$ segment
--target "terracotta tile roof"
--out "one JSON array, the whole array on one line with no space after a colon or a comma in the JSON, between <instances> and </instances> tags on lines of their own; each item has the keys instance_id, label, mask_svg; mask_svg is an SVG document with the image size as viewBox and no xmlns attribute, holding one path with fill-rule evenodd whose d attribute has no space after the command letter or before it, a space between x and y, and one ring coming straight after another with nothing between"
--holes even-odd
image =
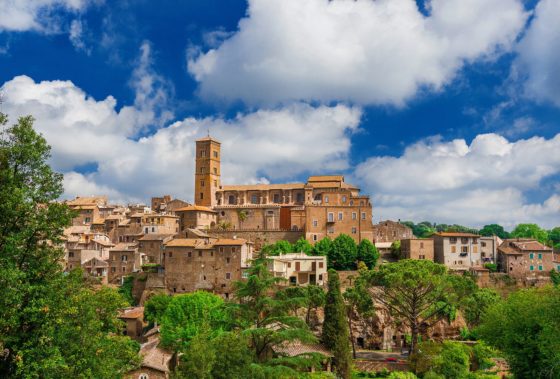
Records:
<instances>
[{"instance_id":1,"label":"terracotta tile roof","mask_svg":"<svg viewBox=\"0 0 560 379\"><path fill-rule=\"evenodd\" d=\"M101 240L97 239L93 239L92 242L94 242L104 246L115 246L112 242L108 241Z\"/></svg>"},{"instance_id":2,"label":"terracotta tile roof","mask_svg":"<svg viewBox=\"0 0 560 379\"><path fill-rule=\"evenodd\" d=\"M304 344L300 342L290 342L276 347L274 350L278 354L284 355L292 357L304 354L317 353L324 355L326 357L333 357L333 353L329 351L326 347L320 344Z\"/></svg>"},{"instance_id":3,"label":"terracotta tile roof","mask_svg":"<svg viewBox=\"0 0 560 379\"><path fill-rule=\"evenodd\" d=\"M508 239L503 241L499 248L504 248L508 247L515 250L522 252L529 251L552 251L552 248L546 246L535 240L531 239Z\"/></svg>"},{"instance_id":4,"label":"terracotta tile roof","mask_svg":"<svg viewBox=\"0 0 560 379\"><path fill-rule=\"evenodd\" d=\"M130 215L129 214L129 218L140 218L148 214L142 213L136 212L138 213L134 213Z\"/></svg>"},{"instance_id":5,"label":"terracotta tile roof","mask_svg":"<svg viewBox=\"0 0 560 379\"><path fill-rule=\"evenodd\" d=\"M200 249L210 249L215 247L213 246L240 246L248 242L242 239L205 239L183 238L178 238L170 241L165 244L166 247L190 247Z\"/></svg>"},{"instance_id":6,"label":"terracotta tile roof","mask_svg":"<svg viewBox=\"0 0 560 379\"><path fill-rule=\"evenodd\" d=\"M95 258L91 258L93 259L88 260L83 263L82 262L82 266L90 266L95 268L98 267L108 267L109 265L107 261L102 259Z\"/></svg>"},{"instance_id":7,"label":"terracotta tile roof","mask_svg":"<svg viewBox=\"0 0 560 379\"><path fill-rule=\"evenodd\" d=\"M123 218L123 216L118 214L111 214L113 215L108 215L105 219L105 221L110 220L119 220Z\"/></svg>"},{"instance_id":8,"label":"terracotta tile roof","mask_svg":"<svg viewBox=\"0 0 560 379\"><path fill-rule=\"evenodd\" d=\"M219 239L213 242L213 244L216 246L240 246L246 243L246 240L242 239Z\"/></svg>"},{"instance_id":9,"label":"terracotta tile roof","mask_svg":"<svg viewBox=\"0 0 560 379\"><path fill-rule=\"evenodd\" d=\"M93 220L92 224L97 225L104 225L105 221L106 220L99 218L97 218Z\"/></svg>"},{"instance_id":10,"label":"terracotta tile roof","mask_svg":"<svg viewBox=\"0 0 560 379\"><path fill-rule=\"evenodd\" d=\"M158 234L155 233L151 234L147 234L140 238L139 241L162 241L168 238L171 238L175 235L173 234Z\"/></svg>"},{"instance_id":11,"label":"terracotta tile roof","mask_svg":"<svg viewBox=\"0 0 560 379\"><path fill-rule=\"evenodd\" d=\"M509 255L523 255L521 254L523 253L518 250L506 245L502 246L500 246L498 247L498 251L504 254Z\"/></svg>"},{"instance_id":12,"label":"terracotta tile roof","mask_svg":"<svg viewBox=\"0 0 560 379\"><path fill-rule=\"evenodd\" d=\"M330 181L343 182L344 180L344 176L342 175L323 175L321 176L310 176L307 181L308 183L317 182L326 182Z\"/></svg>"},{"instance_id":13,"label":"terracotta tile roof","mask_svg":"<svg viewBox=\"0 0 560 379\"><path fill-rule=\"evenodd\" d=\"M142 319L144 314L144 307L130 307L132 308L127 308L122 310L119 315L118 317L122 319Z\"/></svg>"},{"instance_id":14,"label":"terracotta tile roof","mask_svg":"<svg viewBox=\"0 0 560 379\"><path fill-rule=\"evenodd\" d=\"M77 226L72 226L65 229L64 229L63 233L64 235L79 234L84 234L90 232L90 227L88 226L84 226L81 225Z\"/></svg>"},{"instance_id":15,"label":"terracotta tile roof","mask_svg":"<svg viewBox=\"0 0 560 379\"><path fill-rule=\"evenodd\" d=\"M217 143L220 144L221 144L218 140L210 136L206 136L208 137L204 137L196 140L196 142L212 141Z\"/></svg>"},{"instance_id":16,"label":"terracotta tile roof","mask_svg":"<svg viewBox=\"0 0 560 379\"><path fill-rule=\"evenodd\" d=\"M135 244L133 243L119 243L113 248L109 250L112 251L130 251L135 250Z\"/></svg>"},{"instance_id":17,"label":"terracotta tile roof","mask_svg":"<svg viewBox=\"0 0 560 379\"><path fill-rule=\"evenodd\" d=\"M284 184L264 184L242 185L223 185L219 191L256 191L275 190L298 189L303 189L305 185L304 183L288 183Z\"/></svg>"},{"instance_id":18,"label":"terracotta tile roof","mask_svg":"<svg viewBox=\"0 0 560 379\"><path fill-rule=\"evenodd\" d=\"M107 197L103 196L92 196L90 197L76 197L75 199L66 201L68 202L65 203L70 206L83 206L92 205L96 206L99 204L105 204L107 201Z\"/></svg>"},{"instance_id":19,"label":"terracotta tile roof","mask_svg":"<svg viewBox=\"0 0 560 379\"><path fill-rule=\"evenodd\" d=\"M184 207L174 210L174 212L178 212L195 211L199 211L216 213L215 211L210 208L202 206L190 205L185 207ZM176 216L171 216L174 217L178 217Z\"/></svg>"},{"instance_id":20,"label":"terracotta tile roof","mask_svg":"<svg viewBox=\"0 0 560 379\"><path fill-rule=\"evenodd\" d=\"M151 368L162 372L169 373L169 364L173 356L173 353L159 347L159 338L155 338L141 345L140 353L143 358L142 366Z\"/></svg>"},{"instance_id":21,"label":"terracotta tile roof","mask_svg":"<svg viewBox=\"0 0 560 379\"><path fill-rule=\"evenodd\" d=\"M471 233L459 232L439 232L432 235L435 235L445 237L472 237L476 238L480 237L479 235Z\"/></svg>"},{"instance_id":22,"label":"terracotta tile roof","mask_svg":"<svg viewBox=\"0 0 560 379\"><path fill-rule=\"evenodd\" d=\"M204 244L204 241L199 239L192 239L178 238L170 241L165 244L166 247L195 247L201 244Z\"/></svg>"}]
</instances>

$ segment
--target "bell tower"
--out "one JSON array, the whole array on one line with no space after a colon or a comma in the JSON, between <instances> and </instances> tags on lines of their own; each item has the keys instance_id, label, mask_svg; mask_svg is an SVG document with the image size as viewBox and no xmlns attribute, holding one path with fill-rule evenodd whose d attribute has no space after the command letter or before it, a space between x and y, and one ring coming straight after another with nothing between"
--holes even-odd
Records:
<instances>
[{"instance_id":1,"label":"bell tower","mask_svg":"<svg viewBox=\"0 0 560 379\"><path fill-rule=\"evenodd\" d=\"M220 142L209 136L196 141L195 187L194 200L195 205L210 207L216 205L216 198L215 194L220 185L220 167L221 151Z\"/></svg>"}]
</instances>

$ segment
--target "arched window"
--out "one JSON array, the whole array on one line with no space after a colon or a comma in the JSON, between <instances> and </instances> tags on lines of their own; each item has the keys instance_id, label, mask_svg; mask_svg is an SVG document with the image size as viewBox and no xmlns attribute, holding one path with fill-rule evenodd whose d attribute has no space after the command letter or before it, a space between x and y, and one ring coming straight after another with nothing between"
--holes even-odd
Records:
<instances>
[{"instance_id":1,"label":"arched window","mask_svg":"<svg viewBox=\"0 0 560 379\"><path fill-rule=\"evenodd\" d=\"M233 195L229 195L228 199L228 203L231 205L234 205L235 203L235 196Z\"/></svg>"},{"instance_id":2,"label":"arched window","mask_svg":"<svg viewBox=\"0 0 560 379\"><path fill-rule=\"evenodd\" d=\"M142 373L139 375L139 379L149 379L149 378L148 374Z\"/></svg>"}]
</instances>

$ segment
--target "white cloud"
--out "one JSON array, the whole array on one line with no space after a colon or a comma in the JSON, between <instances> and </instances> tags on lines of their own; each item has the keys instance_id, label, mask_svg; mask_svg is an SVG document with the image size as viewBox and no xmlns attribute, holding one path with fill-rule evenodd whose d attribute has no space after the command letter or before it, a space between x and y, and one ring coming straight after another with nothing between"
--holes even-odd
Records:
<instances>
[{"instance_id":1,"label":"white cloud","mask_svg":"<svg viewBox=\"0 0 560 379\"><path fill-rule=\"evenodd\" d=\"M27 76L19 76L4 84L2 88L6 94L4 109L13 121L19 115L31 114L36 117L36 127L53 147L52 163L55 168L65 173L66 197L81 194L104 193L119 201L146 201L150 196L168 193L190 200L193 192L194 160L194 141L210 132L214 136L223 141L223 183L241 183L283 179L309 171L337 171L347 169L351 133L357 130L361 115L361 110L340 105L333 107L296 104L277 110L261 110L253 113L241 114L232 119L213 117L199 119L189 118L158 130L153 134L139 139L131 138L147 125L146 119L157 122L158 118L149 116L154 96L137 96L134 106L123 107L117 112L115 99L111 97L98 101L90 97L69 81L45 81L37 83ZM97 171L86 174L76 173L76 166L97 164ZM138 82L138 89L152 91L153 82ZM145 59L139 58L139 68Z\"/></svg>"},{"instance_id":2,"label":"white cloud","mask_svg":"<svg viewBox=\"0 0 560 379\"><path fill-rule=\"evenodd\" d=\"M426 220L444 223L462 223L473 226L481 226L488 223L497 222L510 227L519 222L535 222L549 227L557 225L560 212L560 196L553 194L542 203L533 203L526 198L527 191L538 189L543 180L560 173L560 133L549 140L539 137L512 142L496 134L480 134L469 144L461 139L446 142L438 138L423 141L408 147L401 157L383 157L371 158L358 166L354 176L363 181L366 190L373 195L374 207L378 209L382 218L395 218L412 219L417 221Z\"/></svg>"},{"instance_id":3,"label":"white cloud","mask_svg":"<svg viewBox=\"0 0 560 379\"><path fill-rule=\"evenodd\" d=\"M392 104L401 105L424 87L437 90L452 80L464 63L483 58L492 58L501 51L509 49L528 18L520 0L431 0L430 16L424 16L418 9L415 0L359 0L355 1L335 0L249 0L248 17L240 21L238 31L216 48L188 59L188 69L200 84L200 92L203 97L228 101L239 99L251 104L270 104L295 100L350 101L362 104Z\"/></svg>"},{"instance_id":4,"label":"white cloud","mask_svg":"<svg viewBox=\"0 0 560 379\"><path fill-rule=\"evenodd\" d=\"M528 30L517 48L519 56L514 65L512 70L514 78L524 80L525 94L539 101L545 101L560 106L560 64L560 2L556 0L541 0L536 7L535 16Z\"/></svg>"},{"instance_id":5,"label":"white cloud","mask_svg":"<svg viewBox=\"0 0 560 379\"><path fill-rule=\"evenodd\" d=\"M86 45L85 37L84 24L81 20L76 20L72 21L70 25L69 38L70 41L76 50L85 52L87 55L91 55L91 48Z\"/></svg>"},{"instance_id":6,"label":"white cloud","mask_svg":"<svg viewBox=\"0 0 560 379\"><path fill-rule=\"evenodd\" d=\"M51 19L53 15L58 10L63 10L69 12L76 13L84 10L94 0L2 0L0 3L0 31L22 31L33 30L43 32L58 32L59 25Z\"/></svg>"}]
</instances>

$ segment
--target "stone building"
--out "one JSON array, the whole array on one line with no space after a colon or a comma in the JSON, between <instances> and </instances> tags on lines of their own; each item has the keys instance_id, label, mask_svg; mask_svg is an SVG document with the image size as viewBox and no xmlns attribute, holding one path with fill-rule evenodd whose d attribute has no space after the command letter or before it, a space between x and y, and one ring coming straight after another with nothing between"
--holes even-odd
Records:
<instances>
[{"instance_id":1,"label":"stone building","mask_svg":"<svg viewBox=\"0 0 560 379\"><path fill-rule=\"evenodd\" d=\"M165 278L167 289L172 293L179 293L192 292L196 290L205 290L222 295L228 299L233 292L233 283L242 279L244 270L249 266L249 261L252 257L252 244L242 239L217 239L211 238L185 239L181 238L168 241L164 248L164 256Z\"/></svg>"},{"instance_id":2,"label":"stone building","mask_svg":"<svg viewBox=\"0 0 560 379\"><path fill-rule=\"evenodd\" d=\"M408 239L401 239L401 255L403 259L423 259L433 261L434 259L434 240L432 239L406 238Z\"/></svg>"},{"instance_id":3,"label":"stone building","mask_svg":"<svg viewBox=\"0 0 560 379\"><path fill-rule=\"evenodd\" d=\"M503 241L499 237L495 236L491 236L487 237L481 236L480 239L480 245L481 257L482 263L497 263L497 253L498 247Z\"/></svg>"},{"instance_id":4,"label":"stone building","mask_svg":"<svg viewBox=\"0 0 560 379\"><path fill-rule=\"evenodd\" d=\"M178 216L179 232L183 234L189 229L206 229L215 228L217 224L217 212L205 206L190 205L175 210L175 214Z\"/></svg>"},{"instance_id":5,"label":"stone building","mask_svg":"<svg viewBox=\"0 0 560 379\"><path fill-rule=\"evenodd\" d=\"M377 224L373 225L372 229L373 237L375 242L389 242L391 243L397 240L408 239L414 238L412 230L407 226L395 221L387 220L386 221L382 221Z\"/></svg>"},{"instance_id":6,"label":"stone building","mask_svg":"<svg viewBox=\"0 0 560 379\"><path fill-rule=\"evenodd\" d=\"M105 212L108 200L106 196L93 196L91 197L77 197L72 200L66 201L66 204L73 210L77 212L77 216L72 219L72 224L76 226L83 225L91 225L94 221L100 220L103 212Z\"/></svg>"},{"instance_id":7,"label":"stone building","mask_svg":"<svg viewBox=\"0 0 560 379\"><path fill-rule=\"evenodd\" d=\"M498 248L498 266L500 270L515 278L522 279L534 279L540 276L548 276L550 271L556 268L554 255L552 248L548 247L533 239L505 239Z\"/></svg>"},{"instance_id":8,"label":"stone building","mask_svg":"<svg viewBox=\"0 0 560 379\"><path fill-rule=\"evenodd\" d=\"M239 185L222 185L220 177L221 144L210 136L196 141L195 205L209 208L217 212L217 225L222 225L232 229L259 231L282 230L301 231L310 242L316 242L327 236L333 239L343 233L351 236L358 242L362 239L374 240L372 229L372 207L369 196L361 195L359 188L345 182L343 175L310 176L306 183ZM184 227L193 227L192 223Z\"/></svg>"},{"instance_id":9,"label":"stone building","mask_svg":"<svg viewBox=\"0 0 560 379\"><path fill-rule=\"evenodd\" d=\"M163 252L165 243L169 242L174 236L174 234L147 234L138 239L138 250L141 256L146 256L145 263L150 263L161 264L163 260Z\"/></svg>"},{"instance_id":10,"label":"stone building","mask_svg":"<svg viewBox=\"0 0 560 379\"><path fill-rule=\"evenodd\" d=\"M69 234L66 238L65 244L66 260L66 268L70 270L81 267L83 263L92 259L92 258L107 259L109 256L109 249L114 245L105 234L101 234L88 232L84 232L79 234Z\"/></svg>"},{"instance_id":11,"label":"stone building","mask_svg":"<svg viewBox=\"0 0 560 379\"><path fill-rule=\"evenodd\" d=\"M450 270L467 271L472 267L481 267L480 242L480 236L472 233L450 232L439 232L432 235L434 242L434 260L438 263L445 264Z\"/></svg>"},{"instance_id":12,"label":"stone building","mask_svg":"<svg viewBox=\"0 0 560 379\"><path fill-rule=\"evenodd\" d=\"M136 244L119 243L109 251L109 261L108 261L110 269L108 275L108 283L120 283L123 277L127 276L140 269L141 261Z\"/></svg>"},{"instance_id":13,"label":"stone building","mask_svg":"<svg viewBox=\"0 0 560 379\"><path fill-rule=\"evenodd\" d=\"M175 234L179 232L179 219L176 215L160 214L154 213L152 214L146 214L141 217L141 232L145 234L151 234L149 233L160 234Z\"/></svg>"},{"instance_id":14,"label":"stone building","mask_svg":"<svg viewBox=\"0 0 560 379\"><path fill-rule=\"evenodd\" d=\"M165 195L161 197L152 197L151 202L151 208L152 212L164 214L174 214L175 210L179 208L185 207L189 205L188 203L182 200L178 199L172 199L170 195Z\"/></svg>"},{"instance_id":15,"label":"stone building","mask_svg":"<svg viewBox=\"0 0 560 379\"><path fill-rule=\"evenodd\" d=\"M280 277L286 280L285 285L301 285L303 286L311 284L322 286L325 285L327 277L327 266L326 257L322 256L311 256L301 253L287 254L279 256L270 257L269 270L273 273L275 277Z\"/></svg>"}]
</instances>

